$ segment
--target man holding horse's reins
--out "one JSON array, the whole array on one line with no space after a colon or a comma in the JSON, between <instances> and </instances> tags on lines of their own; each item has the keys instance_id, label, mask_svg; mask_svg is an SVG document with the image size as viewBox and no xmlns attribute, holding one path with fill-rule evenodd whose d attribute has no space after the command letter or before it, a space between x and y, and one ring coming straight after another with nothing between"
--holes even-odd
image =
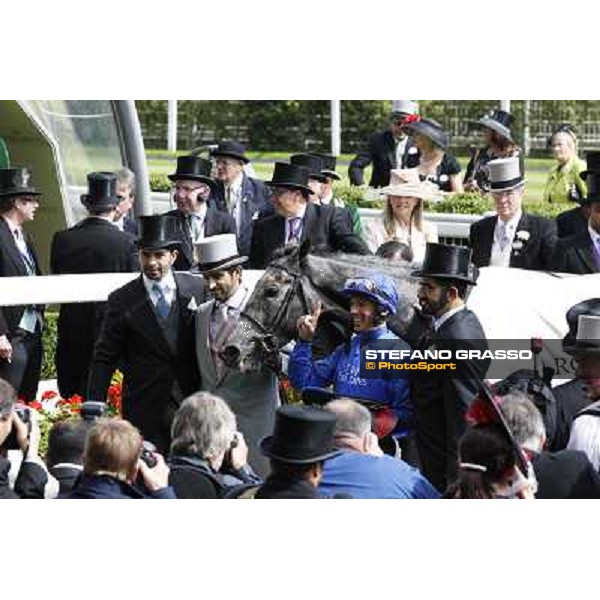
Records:
<instances>
[{"instance_id":1,"label":"man holding horse's reins","mask_svg":"<svg viewBox=\"0 0 600 600\"><path fill-rule=\"evenodd\" d=\"M222 397L236 416L239 429L244 435L249 448L249 462L253 469L263 477L268 473L268 460L259 452L258 442L273 430L276 408L279 404L278 383L275 373L264 365L255 371L242 373L239 369L226 365L221 356L224 344L232 332L238 325L239 318L251 294L242 281L242 266L249 259L238 254L235 234L211 236L195 244L199 260L198 268L204 277L214 298L199 307L196 317L196 357L202 381L201 389Z\"/></svg>"},{"instance_id":2,"label":"man holding horse's reins","mask_svg":"<svg viewBox=\"0 0 600 600\"><path fill-rule=\"evenodd\" d=\"M354 332L349 345L339 345L333 353L319 360L313 360L312 343L320 311L320 305L316 306L312 314L301 317L297 324L299 338L291 356L288 368L291 383L299 390L309 387L325 388L332 385L336 394L367 400L393 409L397 422L392 434L400 438L405 437L410 429L412 416L412 404L409 397L409 383L407 378L392 377L366 378L361 377L361 345L381 340L396 340L397 348L410 350L410 346L390 331L386 324L387 317L395 313L399 302L399 294L393 281L386 275L373 273L364 277L347 280L343 292L350 300L350 310Z\"/></svg>"},{"instance_id":3,"label":"man holding horse's reins","mask_svg":"<svg viewBox=\"0 0 600 600\"><path fill-rule=\"evenodd\" d=\"M465 414L479 390L487 370L486 361L463 361L459 375L451 377L440 372L433 372L414 379L412 389L416 418L415 433L421 469L426 478L442 493L455 478L458 464L458 441L466 429ZM456 346L456 340L461 340L461 347L483 350L488 349L484 332L476 315L464 306L468 287L476 284L471 260L471 252L468 248L441 244L428 243L422 268L412 274L421 279L417 295L423 313L433 319L433 332L423 341L421 349L444 350Z\"/></svg>"},{"instance_id":4,"label":"man holding horse's reins","mask_svg":"<svg viewBox=\"0 0 600 600\"><path fill-rule=\"evenodd\" d=\"M306 240L310 240L313 248L323 249L331 252L340 251L352 254L371 254L361 237L353 233L351 220L348 212L331 205L314 204L308 201L313 191L309 186L310 173L309 169L301 165L276 162L272 180L265 183L273 190L271 199L274 205L276 214L254 222L250 254L250 263L252 269L264 269L271 261L276 250L292 244L300 244Z\"/></svg>"}]
</instances>

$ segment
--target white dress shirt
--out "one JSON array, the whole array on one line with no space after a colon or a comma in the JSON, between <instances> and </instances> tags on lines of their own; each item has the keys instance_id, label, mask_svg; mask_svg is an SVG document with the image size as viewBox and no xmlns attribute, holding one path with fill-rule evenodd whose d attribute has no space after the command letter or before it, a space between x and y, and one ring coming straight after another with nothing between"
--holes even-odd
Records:
<instances>
[{"instance_id":1,"label":"white dress shirt","mask_svg":"<svg viewBox=\"0 0 600 600\"><path fill-rule=\"evenodd\" d=\"M229 204L227 205L227 209L236 222L236 228L239 234L240 229L241 215L242 191L243 173L240 173L236 179L232 182L230 186L225 186L225 197L227 198L229 189Z\"/></svg>"},{"instance_id":2,"label":"white dress shirt","mask_svg":"<svg viewBox=\"0 0 600 600\"><path fill-rule=\"evenodd\" d=\"M465 309L464 305L459 307L451 310L445 313L438 319L434 320L433 328L437 332L442 325L454 315L461 311Z\"/></svg>"},{"instance_id":3,"label":"white dress shirt","mask_svg":"<svg viewBox=\"0 0 600 600\"><path fill-rule=\"evenodd\" d=\"M206 202L202 202L197 212L192 213L189 215L190 221L190 233L193 243L194 243L205 237L205 220L208 208Z\"/></svg>"},{"instance_id":4,"label":"white dress shirt","mask_svg":"<svg viewBox=\"0 0 600 600\"><path fill-rule=\"evenodd\" d=\"M494 266L509 267L510 263L510 259L513 248L512 248L519 222L522 216L522 211L518 211L510 220L505 223L498 216L494 232L494 237L490 259L490 266ZM501 242L503 235L503 230L506 230L507 241L505 246L501 248Z\"/></svg>"},{"instance_id":5,"label":"white dress shirt","mask_svg":"<svg viewBox=\"0 0 600 600\"><path fill-rule=\"evenodd\" d=\"M290 231L290 221L299 218L301 219L299 226L298 233L298 240L300 240L302 236L304 225L304 218L306 210L307 205L305 203L298 214L291 217L286 217L285 222L285 244L289 244L291 242Z\"/></svg>"},{"instance_id":6,"label":"white dress shirt","mask_svg":"<svg viewBox=\"0 0 600 600\"><path fill-rule=\"evenodd\" d=\"M160 298L159 293L153 289L154 285L158 284L167 303L171 306L176 294L176 285L172 271L168 271L170 272L159 281L151 280L143 273L143 282L147 293L152 303L155 307Z\"/></svg>"}]
</instances>

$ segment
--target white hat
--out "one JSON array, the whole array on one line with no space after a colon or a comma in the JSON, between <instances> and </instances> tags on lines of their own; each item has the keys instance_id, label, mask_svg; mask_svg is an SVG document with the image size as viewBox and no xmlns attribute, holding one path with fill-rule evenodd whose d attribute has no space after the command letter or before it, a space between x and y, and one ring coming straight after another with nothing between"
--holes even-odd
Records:
<instances>
[{"instance_id":1,"label":"white hat","mask_svg":"<svg viewBox=\"0 0 600 600\"><path fill-rule=\"evenodd\" d=\"M418 103L414 101L408 100L392 100L392 113L400 113L408 115L418 114L419 110Z\"/></svg>"},{"instance_id":2,"label":"white hat","mask_svg":"<svg viewBox=\"0 0 600 600\"><path fill-rule=\"evenodd\" d=\"M516 188L520 186L524 183L524 177L521 168L519 157L509 157L496 159L489 162L485 165L488 171L489 179L489 191L508 191Z\"/></svg>"},{"instance_id":3,"label":"white hat","mask_svg":"<svg viewBox=\"0 0 600 600\"><path fill-rule=\"evenodd\" d=\"M438 186L430 182L421 182L418 173L416 169L405 169L401 171L393 169L390 173L390 184L378 191L382 194L392 196L410 197L428 201L438 201L443 199Z\"/></svg>"},{"instance_id":4,"label":"white hat","mask_svg":"<svg viewBox=\"0 0 600 600\"><path fill-rule=\"evenodd\" d=\"M201 273L223 270L246 262L249 257L240 256L238 252L237 243L235 234L220 234L201 239L195 244L195 248L198 259L198 268Z\"/></svg>"}]
</instances>

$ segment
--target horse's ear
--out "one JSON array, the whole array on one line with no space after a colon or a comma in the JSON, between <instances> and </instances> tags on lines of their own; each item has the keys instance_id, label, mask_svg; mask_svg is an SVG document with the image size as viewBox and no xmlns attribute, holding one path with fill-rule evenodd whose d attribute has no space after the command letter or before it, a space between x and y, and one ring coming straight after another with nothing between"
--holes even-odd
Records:
<instances>
[{"instance_id":1,"label":"horse's ear","mask_svg":"<svg viewBox=\"0 0 600 600\"><path fill-rule=\"evenodd\" d=\"M309 253L311 248L311 242L308 238L300 245L299 252L299 261L303 261Z\"/></svg>"}]
</instances>

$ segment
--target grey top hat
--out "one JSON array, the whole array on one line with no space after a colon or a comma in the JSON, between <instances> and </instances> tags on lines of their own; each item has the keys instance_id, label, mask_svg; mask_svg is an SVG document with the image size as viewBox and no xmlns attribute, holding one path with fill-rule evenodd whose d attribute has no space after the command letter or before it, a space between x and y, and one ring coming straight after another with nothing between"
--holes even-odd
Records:
<instances>
[{"instance_id":1,"label":"grey top hat","mask_svg":"<svg viewBox=\"0 0 600 600\"><path fill-rule=\"evenodd\" d=\"M573 343L563 346L564 351L574 356L590 354L600 354L600 316L591 315L587 314L579 315L578 322L576 339Z\"/></svg>"},{"instance_id":2,"label":"grey top hat","mask_svg":"<svg viewBox=\"0 0 600 600\"><path fill-rule=\"evenodd\" d=\"M488 171L489 179L489 184L488 191L492 192L509 191L518 187L524 184L524 177L521 167L521 163L519 157L502 158L495 159L487 163L486 167Z\"/></svg>"},{"instance_id":3,"label":"grey top hat","mask_svg":"<svg viewBox=\"0 0 600 600\"><path fill-rule=\"evenodd\" d=\"M248 257L240 256L238 252L237 243L235 234L219 234L202 239L195 244L195 248L198 256L198 263L197 267L200 273L207 273L226 269L243 264L248 261Z\"/></svg>"},{"instance_id":4,"label":"grey top hat","mask_svg":"<svg viewBox=\"0 0 600 600\"><path fill-rule=\"evenodd\" d=\"M418 103L414 101L408 100L393 100L392 103L392 113L391 113L393 117L405 115L409 115L418 114L419 110Z\"/></svg>"}]
</instances>

